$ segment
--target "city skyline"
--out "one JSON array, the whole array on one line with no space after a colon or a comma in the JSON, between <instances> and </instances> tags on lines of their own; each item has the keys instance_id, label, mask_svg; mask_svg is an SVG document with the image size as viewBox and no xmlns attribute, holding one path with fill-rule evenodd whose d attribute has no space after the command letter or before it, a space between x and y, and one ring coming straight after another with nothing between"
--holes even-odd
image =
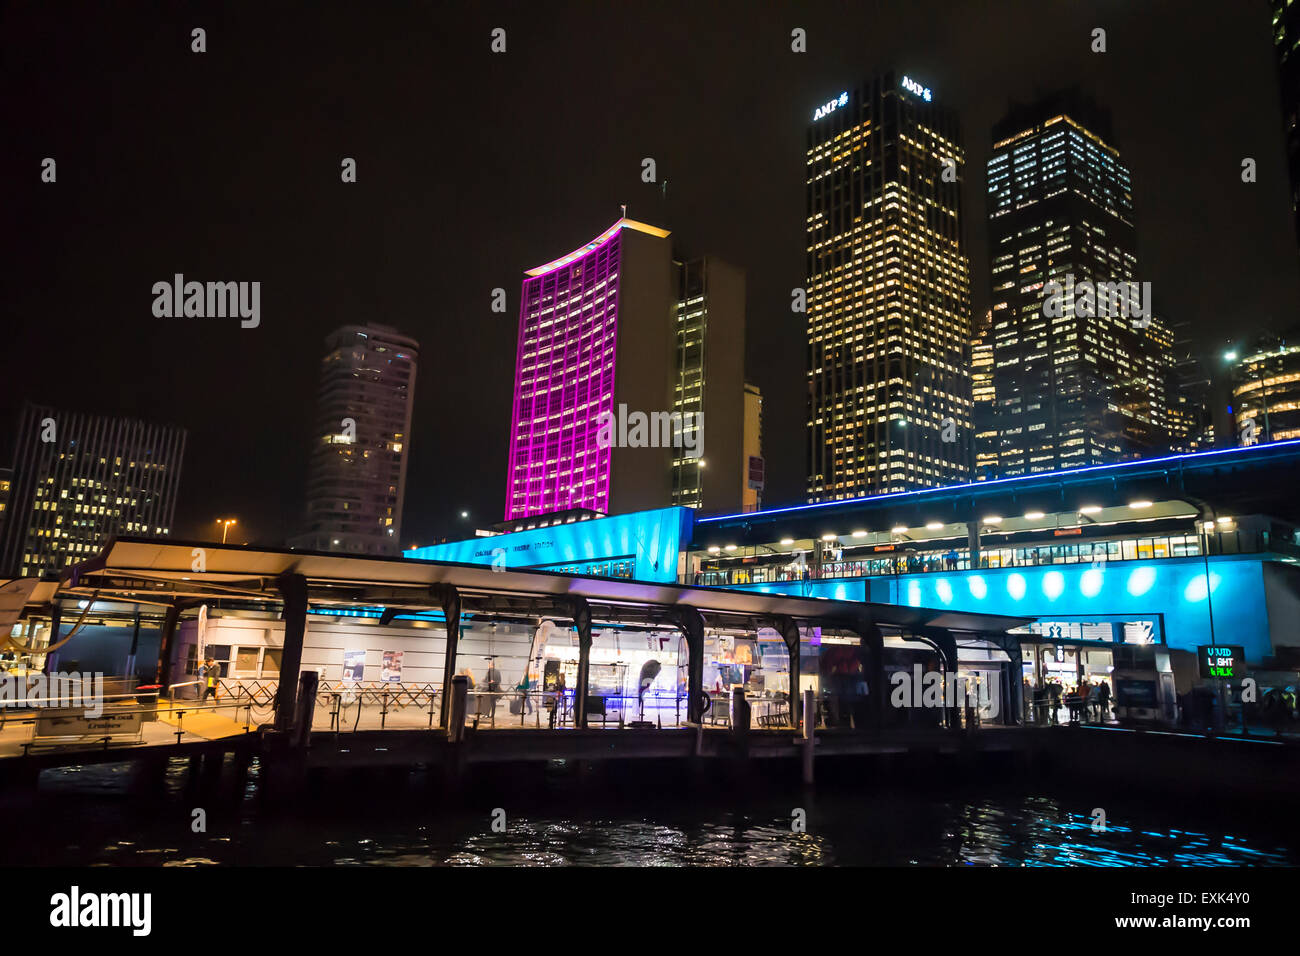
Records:
<instances>
[{"instance_id":1,"label":"city skyline","mask_svg":"<svg viewBox=\"0 0 1300 956\"><path fill-rule=\"evenodd\" d=\"M439 346L417 383L404 546L436 536L460 537L498 518L509 414L506 399L518 275L536 248L571 248L626 201L629 216L658 221L749 274L747 377L764 391L768 505L803 501L802 317L789 313L790 289L802 285L802 133L815 107L890 61L960 115L967 154L966 213L974 315L989 308L982 172L990 151L992 125L1013 100L1076 85L1112 110L1137 197L1141 260L1163 313L1190 321L1205 350L1242 326L1282 331L1295 315L1297 281L1268 11L1248 9L1211 17L1157 2L1146 9L1045 15L1029 4L1008 4L1007 22L1050 24L1054 45L1007 66L1014 39L961 13L922 4L876 25L866 48L848 41L855 12L791 11L786 18L809 31L809 52L802 60L755 25L732 24L725 10L709 11L698 28L704 36L729 36L723 62L770 55L775 69L757 88L724 85L706 102L638 110L636 97L608 101L639 121L611 124L598 109L589 116L594 153L577 163L534 148L502 165L498 186L459 196L457 183L482 181L475 166L431 151L439 138L366 119L366 97L413 98L382 66L352 89L340 20L325 12L313 35L339 53L317 77L333 106L287 123L306 137L303 148L286 153L243 86L234 87L244 109L180 123L196 149L183 156L156 149L119 166L123 136L138 141L156 110L118 108L116 128L73 140L37 111L84 93L85 69L65 62L66 76L38 99L6 164L19 215L33 233L14 265L31 277L10 304L16 354L41 354L61 344L60 406L172 422L190 431L186 477L210 476L215 495L206 502L183 482L177 525L193 536L224 513L238 514L249 540L283 540L301 508L319 340L331 328L372 318ZM503 62L509 75L477 91L458 81L444 92L480 145L503 135L552 136L507 89L526 88L536 60L536 35L562 46L562 26L519 25ZM262 283L261 326L242 330L238 319L156 319L149 310L153 282L177 274ZM280 63L264 82L279 106L297 96L288 24L272 21L253 30L230 11L213 20L206 68L227 79L222 46ZM148 211L138 219L178 226L165 241L130 224L110 241L102 224L118 207L88 193L91 170L120 182ZM1154 89L1175 53L1225 63L1236 88ZM24 399L51 403L49 372L15 363L0 402L9 413ZM177 75L175 96L205 97L215 80L179 42L168 62ZM239 162L222 161L216 147L247 127L281 151L272 167L256 146ZM139 53L164 41L92 15L70 29L117 36ZM428 28L487 37L489 16L460 11ZM658 29L631 13L600 12L612 33ZM365 39L391 44L392 11L380 14ZM377 234L368 222L375 203L395 211L390 227ZM1093 19L1108 29L1108 53L1088 50ZM59 159L57 183L39 183L40 157ZM357 160L357 183L339 183L339 162L350 155ZM672 75L692 76L691 59L679 56L660 67ZM1239 164L1248 155L1258 162L1258 182L1242 184ZM629 84L643 60L621 65L603 65ZM122 89L153 90L149 75L124 76ZM641 160L658 158L657 182L641 182ZM490 311L493 289L509 293L505 316ZM452 46L446 77L472 57ZM746 168L759 149L769 160L761 170ZM445 468L448 448L469 466ZM478 99L498 107L476 111L463 106ZM241 414L257 404L257 425Z\"/></svg>"}]
</instances>

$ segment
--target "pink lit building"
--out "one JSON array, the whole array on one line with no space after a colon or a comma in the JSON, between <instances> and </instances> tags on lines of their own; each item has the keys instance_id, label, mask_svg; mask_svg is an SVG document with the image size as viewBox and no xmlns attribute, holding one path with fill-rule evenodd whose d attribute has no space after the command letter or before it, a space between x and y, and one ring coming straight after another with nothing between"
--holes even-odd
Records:
<instances>
[{"instance_id":1,"label":"pink lit building","mask_svg":"<svg viewBox=\"0 0 1300 956\"><path fill-rule=\"evenodd\" d=\"M672 449L660 447L598 447L600 413L616 415L619 405L647 413L672 409L676 371L674 266L668 231L623 217L590 243L526 273L522 289L504 517L507 521L581 508L606 514L667 506L672 498Z\"/></svg>"}]
</instances>

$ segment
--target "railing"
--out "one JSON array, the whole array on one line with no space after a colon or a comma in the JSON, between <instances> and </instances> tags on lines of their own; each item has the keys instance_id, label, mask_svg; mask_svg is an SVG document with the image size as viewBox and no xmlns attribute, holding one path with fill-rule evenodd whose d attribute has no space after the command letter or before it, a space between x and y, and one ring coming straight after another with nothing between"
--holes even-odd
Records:
<instances>
[{"instance_id":1,"label":"railing","mask_svg":"<svg viewBox=\"0 0 1300 956\"><path fill-rule=\"evenodd\" d=\"M1169 535L1069 544L985 548L973 563L968 549L922 551L899 549L888 554L820 564L738 564L728 567L679 575L682 585L715 586L801 582L915 574L1135 560L1159 560L1200 556L1203 550L1211 556L1268 553L1300 558L1300 546L1266 532L1235 531L1205 534Z\"/></svg>"}]
</instances>

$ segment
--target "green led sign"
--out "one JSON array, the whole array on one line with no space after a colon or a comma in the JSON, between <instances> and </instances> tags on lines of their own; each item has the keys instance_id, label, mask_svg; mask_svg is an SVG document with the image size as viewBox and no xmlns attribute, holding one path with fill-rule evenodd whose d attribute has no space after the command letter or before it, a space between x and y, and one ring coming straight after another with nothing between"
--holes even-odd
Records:
<instances>
[{"instance_id":1,"label":"green led sign","mask_svg":"<svg viewBox=\"0 0 1300 956\"><path fill-rule=\"evenodd\" d=\"M1213 646L1198 646L1198 655L1200 676L1204 678L1235 678L1243 675L1245 668L1245 655L1243 646L1233 646L1215 645Z\"/></svg>"}]
</instances>

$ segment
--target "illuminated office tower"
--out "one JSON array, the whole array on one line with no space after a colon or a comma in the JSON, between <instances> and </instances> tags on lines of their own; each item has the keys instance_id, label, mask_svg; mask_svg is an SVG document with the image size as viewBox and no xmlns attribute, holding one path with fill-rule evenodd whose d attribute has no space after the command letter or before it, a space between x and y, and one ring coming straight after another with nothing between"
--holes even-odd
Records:
<instances>
[{"instance_id":1,"label":"illuminated office tower","mask_svg":"<svg viewBox=\"0 0 1300 956\"><path fill-rule=\"evenodd\" d=\"M806 155L808 403L807 494L813 502L964 481L970 474L972 426L969 268L961 236L961 183L964 161L956 113L938 104L939 97L910 77L889 72L833 96L810 110Z\"/></svg>"},{"instance_id":2,"label":"illuminated office tower","mask_svg":"<svg viewBox=\"0 0 1300 956\"><path fill-rule=\"evenodd\" d=\"M681 414L685 432L697 438L694 449L674 449L672 467L672 503L713 513L740 509L747 486L747 463L744 452L745 383L744 378L745 329L745 276L743 271L712 256L675 262L677 278L676 317L676 377L672 411Z\"/></svg>"},{"instance_id":3,"label":"illuminated office tower","mask_svg":"<svg viewBox=\"0 0 1300 956\"><path fill-rule=\"evenodd\" d=\"M13 473L11 468L0 468L0 543L4 540L5 521L7 516L12 485Z\"/></svg>"},{"instance_id":4,"label":"illuminated office tower","mask_svg":"<svg viewBox=\"0 0 1300 956\"><path fill-rule=\"evenodd\" d=\"M1227 352L1222 358L1228 365L1228 380L1235 444L1253 444L1300 439L1300 343L1300 328L1288 334L1260 336L1249 348Z\"/></svg>"},{"instance_id":5,"label":"illuminated office tower","mask_svg":"<svg viewBox=\"0 0 1300 956\"><path fill-rule=\"evenodd\" d=\"M395 555L400 553L401 525L419 344L391 327L375 324L343 326L326 337L326 353L322 361L308 483L305 529L288 543L292 548L369 555Z\"/></svg>"},{"instance_id":6,"label":"illuminated office tower","mask_svg":"<svg viewBox=\"0 0 1300 956\"><path fill-rule=\"evenodd\" d=\"M971 370L974 440L974 469L973 476L975 480L988 480L998 477L998 446L994 415L996 400L993 372L994 361L992 331L992 310L974 323L971 354Z\"/></svg>"},{"instance_id":7,"label":"illuminated office tower","mask_svg":"<svg viewBox=\"0 0 1300 956\"><path fill-rule=\"evenodd\" d=\"M1210 413L1213 391L1213 380L1197 345L1190 322L1184 320L1168 324L1174 339L1172 365L1169 377L1170 399L1169 417L1170 451L1178 453L1192 453L1211 449L1216 445L1214 429Z\"/></svg>"},{"instance_id":8,"label":"illuminated office tower","mask_svg":"<svg viewBox=\"0 0 1300 956\"><path fill-rule=\"evenodd\" d=\"M1016 107L994 129L988 176L995 410L1000 475L1006 477L1141 457L1168 446L1168 376L1172 360L1172 338L1161 319L1151 315L1151 304L1141 285L1131 286L1131 301L1101 303L1084 295L1085 284L1139 282L1130 172L1111 144L1107 115L1075 94L1060 94L1032 106ZM1080 292L1057 296L1051 283Z\"/></svg>"},{"instance_id":9,"label":"illuminated office tower","mask_svg":"<svg viewBox=\"0 0 1300 956\"><path fill-rule=\"evenodd\" d=\"M677 375L674 325L677 283L667 230L623 218L590 242L568 254L526 272L522 289L504 515L506 521L579 509L605 514L668 506L672 497L672 445L657 427L636 429L637 415L669 417Z\"/></svg>"},{"instance_id":10,"label":"illuminated office tower","mask_svg":"<svg viewBox=\"0 0 1300 956\"><path fill-rule=\"evenodd\" d=\"M134 420L73 413L27 404L19 415L12 471L8 477L0 473L0 482L9 481L4 521L0 528L0 576L53 577L70 565L93 558L113 535L165 537L172 531L186 437L184 429Z\"/></svg>"},{"instance_id":11,"label":"illuminated office tower","mask_svg":"<svg viewBox=\"0 0 1300 956\"><path fill-rule=\"evenodd\" d=\"M746 513L761 510L765 486L766 468L762 448L762 397L760 388L747 382L744 387L744 421L743 432L745 469L741 511Z\"/></svg>"}]
</instances>

